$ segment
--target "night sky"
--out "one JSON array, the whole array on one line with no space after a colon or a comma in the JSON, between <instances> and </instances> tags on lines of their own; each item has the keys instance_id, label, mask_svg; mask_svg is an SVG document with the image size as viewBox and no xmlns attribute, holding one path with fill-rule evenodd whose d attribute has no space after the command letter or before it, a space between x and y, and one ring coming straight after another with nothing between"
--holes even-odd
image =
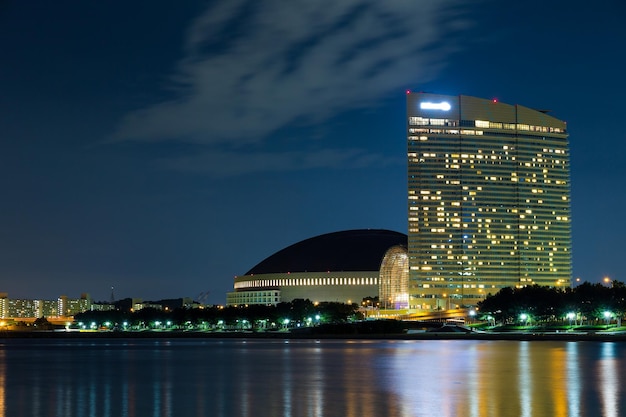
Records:
<instances>
[{"instance_id":1,"label":"night sky","mask_svg":"<svg viewBox=\"0 0 626 417\"><path fill-rule=\"evenodd\" d=\"M626 143L624 124L626 85L626 3L621 0L574 2L570 0L478 1L447 0L185 1L0 1L0 290L13 298L55 299L62 294L75 298L88 291L95 300L108 300L113 285L116 298L137 297L149 300L208 294L207 303L224 303L234 276L242 274L276 251L304 239L326 233L357 228L382 228L407 233L406 125L405 89L497 99L505 103L550 110L552 115L568 122L571 153L574 278L598 283L604 276L625 281Z\"/></svg>"}]
</instances>

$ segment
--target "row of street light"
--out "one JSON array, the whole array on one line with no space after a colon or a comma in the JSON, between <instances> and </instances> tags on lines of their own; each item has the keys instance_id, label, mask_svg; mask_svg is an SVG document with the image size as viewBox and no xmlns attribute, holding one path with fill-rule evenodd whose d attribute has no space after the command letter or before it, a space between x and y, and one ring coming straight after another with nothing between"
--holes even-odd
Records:
<instances>
[{"instance_id":1,"label":"row of street light","mask_svg":"<svg viewBox=\"0 0 626 417\"><path fill-rule=\"evenodd\" d=\"M569 326L572 327L572 321L576 325L577 314L573 312L567 312L566 317L569 321ZM603 316L606 322L607 327L610 323L610 322L614 315L611 311L604 311ZM521 313L519 317L525 327L530 321L531 317L526 313ZM471 316L471 311L470 314ZM582 320L581 323L582 325Z\"/></svg>"},{"instance_id":2,"label":"row of street light","mask_svg":"<svg viewBox=\"0 0 626 417\"><path fill-rule=\"evenodd\" d=\"M573 312L567 312L566 317L569 321L569 326L572 327L572 324L577 325L577 314ZM526 313L520 313L519 318L525 327L531 322L531 316ZM607 327L615 316L614 312L608 311L604 311L602 315L606 321ZM469 316L470 322L473 322L477 314L476 310L469 310L468 314ZM490 315L485 317L490 325L495 326L495 318ZM581 320L581 326L582 324L582 318Z\"/></svg>"}]
</instances>

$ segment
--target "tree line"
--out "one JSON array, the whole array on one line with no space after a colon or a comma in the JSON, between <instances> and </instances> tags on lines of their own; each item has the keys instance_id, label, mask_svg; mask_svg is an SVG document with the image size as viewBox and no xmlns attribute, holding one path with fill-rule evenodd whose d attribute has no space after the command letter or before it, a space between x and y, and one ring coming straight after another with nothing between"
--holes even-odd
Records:
<instances>
[{"instance_id":1,"label":"tree line","mask_svg":"<svg viewBox=\"0 0 626 417\"><path fill-rule=\"evenodd\" d=\"M479 315L486 320L489 315L502 324L508 324L530 320L537 322L572 321L581 325L604 320L615 320L621 325L621 319L626 312L626 285L619 281L612 281L609 286L599 283L594 284L586 282L572 288L560 288L535 285L518 288L504 288L494 295L488 295L486 299L478 303Z\"/></svg>"},{"instance_id":2,"label":"tree line","mask_svg":"<svg viewBox=\"0 0 626 417\"><path fill-rule=\"evenodd\" d=\"M201 308L186 308L164 309L146 308L136 311L128 309L118 309L107 311L87 311L74 315L74 324L89 327L118 329L167 327L172 328L192 328L211 329L218 328L250 330L288 328L326 323L343 323L362 318L357 304L346 304L335 302L326 302L314 303L309 300L297 299L290 302L283 302L276 305L218 306L213 306Z\"/></svg>"}]
</instances>

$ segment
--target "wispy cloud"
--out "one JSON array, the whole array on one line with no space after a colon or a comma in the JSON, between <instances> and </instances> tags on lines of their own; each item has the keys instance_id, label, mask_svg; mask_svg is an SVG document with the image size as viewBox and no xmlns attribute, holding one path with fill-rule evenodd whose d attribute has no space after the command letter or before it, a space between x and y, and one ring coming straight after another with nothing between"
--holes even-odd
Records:
<instances>
[{"instance_id":1,"label":"wispy cloud","mask_svg":"<svg viewBox=\"0 0 626 417\"><path fill-rule=\"evenodd\" d=\"M373 165L380 166L386 166L392 164L404 163L404 158L389 158L358 149L331 149L303 152L299 151L279 152L264 152L248 153L214 150L208 152L173 158L164 159L159 162L160 166L176 171L206 174L215 177L225 177L250 174L257 172L271 172L300 171L323 168L328 169L352 169L365 168Z\"/></svg>"},{"instance_id":2,"label":"wispy cloud","mask_svg":"<svg viewBox=\"0 0 626 417\"><path fill-rule=\"evenodd\" d=\"M258 150L270 142L271 133L291 124L305 125L325 121L331 116L347 110L374 106L389 94L431 79L444 62L451 48L445 40L449 30L462 20L453 12L463 0L394 0L376 1L354 0L268 0L261 2L249 0L230 0L214 3L189 27L184 48L185 57L178 63L176 72L171 76L174 98L132 112L123 119L111 139L115 141L182 141L204 145L215 152L170 161L169 166L181 168L184 160L202 172L212 172L212 167L200 167L198 161L215 162L228 172L236 171L313 168L317 162L307 159L310 151L273 154L268 152L248 155L245 166L235 162L225 165L223 161L234 154L233 149L253 142ZM325 166L332 166L336 158L349 159L356 150L327 150ZM287 155L300 162L298 168L285 161Z\"/></svg>"},{"instance_id":3,"label":"wispy cloud","mask_svg":"<svg viewBox=\"0 0 626 417\"><path fill-rule=\"evenodd\" d=\"M371 105L388 93L431 78L446 57L442 22L449 18L445 12L460 0L387 0L383 1L343 0L290 1L270 0L261 2L246 0L230 0L226 2L216 2L194 21L187 35L184 58L172 78L176 86L176 98L155 104L128 114L114 134L114 139L151 141L180 140L208 144L223 143L231 140L255 142L261 141L271 132L289 123L318 121L343 110Z\"/></svg>"}]
</instances>

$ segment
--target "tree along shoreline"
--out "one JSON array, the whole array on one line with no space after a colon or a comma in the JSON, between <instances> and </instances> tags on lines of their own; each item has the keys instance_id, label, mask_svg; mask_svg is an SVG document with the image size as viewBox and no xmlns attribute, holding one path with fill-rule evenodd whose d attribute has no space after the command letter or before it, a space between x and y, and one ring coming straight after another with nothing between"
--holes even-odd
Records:
<instances>
[{"instance_id":1,"label":"tree along shoreline","mask_svg":"<svg viewBox=\"0 0 626 417\"><path fill-rule=\"evenodd\" d=\"M599 283L593 284L585 282L575 287L561 288L535 285L516 288L504 288L494 295L488 295L486 299L478 303L478 317L482 320L503 325L518 323L526 325L535 324L550 324L561 323L576 326L607 324L614 324L620 328L622 319L626 313L626 285L620 281L612 280L605 284Z\"/></svg>"},{"instance_id":2,"label":"tree along shoreline","mask_svg":"<svg viewBox=\"0 0 626 417\"><path fill-rule=\"evenodd\" d=\"M470 332L466 333L456 332L390 333L325 333L287 332L204 332L196 331L192 332L176 331L123 331L119 332L105 331L0 331L0 339L74 339L78 340L93 339L233 339L316 340L470 340L499 341L567 341L626 342L626 332L591 332L587 333L577 332L517 332L513 333L483 332Z\"/></svg>"}]
</instances>

